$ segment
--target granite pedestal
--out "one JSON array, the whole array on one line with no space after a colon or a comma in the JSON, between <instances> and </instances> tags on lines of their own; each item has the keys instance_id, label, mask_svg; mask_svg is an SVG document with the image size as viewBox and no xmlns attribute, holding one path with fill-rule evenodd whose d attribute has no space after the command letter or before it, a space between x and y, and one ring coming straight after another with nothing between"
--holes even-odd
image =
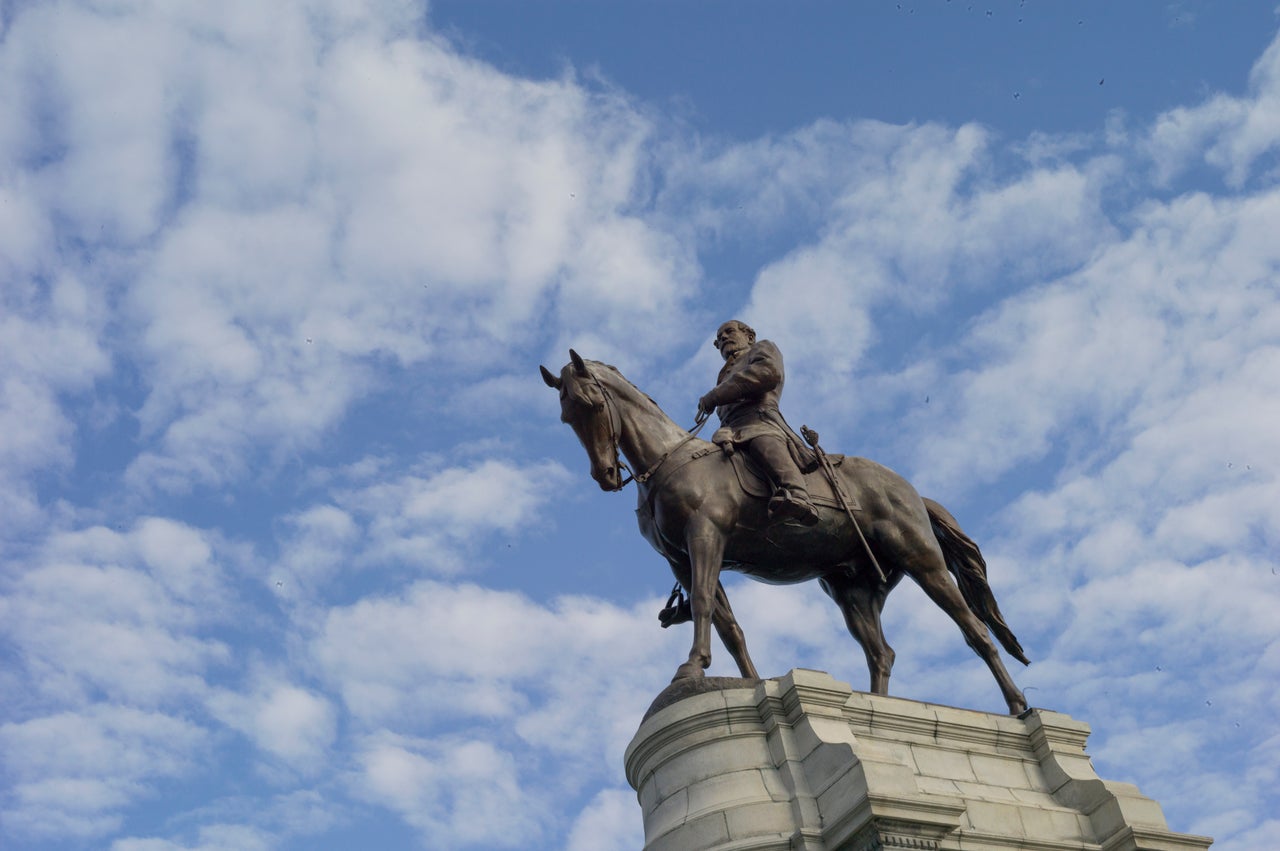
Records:
<instances>
[{"instance_id":1,"label":"granite pedestal","mask_svg":"<svg viewBox=\"0 0 1280 851\"><path fill-rule=\"evenodd\" d=\"M1208 848L1211 838L1170 832L1159 805L1130 784L1101 780L1084 751L1090 727L1063 714L1032 709L1019 718L861 693L821 672L796 669L778 680L706 682L660 695L626 751L626 772L642 806L647 851L873 851L884 848L947 851L1190 851Z\"/></svg>"}]
</instances>

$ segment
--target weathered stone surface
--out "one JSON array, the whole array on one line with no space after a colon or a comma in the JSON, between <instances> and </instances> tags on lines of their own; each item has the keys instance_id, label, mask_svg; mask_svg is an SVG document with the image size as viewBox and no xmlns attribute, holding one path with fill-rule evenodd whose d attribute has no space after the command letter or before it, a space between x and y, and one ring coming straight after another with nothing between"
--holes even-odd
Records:
<instances>
[{"instance_id":1,"label":"weathered stone surface","mask_svg":"<svg viewBox=\"0 0 1280 851\"><path fill-rule=\"evenodd\" d=\"M646 720L658 711L673 703L683 700L694 695L710 693L718 693L726 689L739 688L753 688L761 680L742 678L718 677L707 677L698 679L684 679L675 681L668 686L655 698L646 712L643 720Z\"/></svg>"},{"instance_id":2,"label":"weathered stone surface","mask_svg":"<svg viewBox=\"0 0 1280 851\"><path fill-rule=\"evenodd\" d=\"M878 849L1089 851L1204 851L1211 839L1170 832L1158 805L1131 785L1099 779L1084 749L1089 726L1058 713L1035 709L1015 718L856 692L822 672L796 670L778 679L758 681L718 678L660 695L626 752L626 775L639 794L645 822L646 851L735 851L777 849L800 851L872 851Z\"/></svg>"}]
</instances>

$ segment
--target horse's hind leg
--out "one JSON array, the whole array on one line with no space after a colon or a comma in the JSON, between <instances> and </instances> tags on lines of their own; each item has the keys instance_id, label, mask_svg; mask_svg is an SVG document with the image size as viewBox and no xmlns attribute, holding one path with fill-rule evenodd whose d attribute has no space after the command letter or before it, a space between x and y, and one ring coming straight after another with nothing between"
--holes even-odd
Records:
<instances>
[{"instance_id":1,"label":"horse's hind leg","mask_svg":"<svg viewBox=\"0 0 1280 851\"><path fill-rule=\"evenodd\" d=\"M988 666L995 678L1008 705L1011 714L1017 715L1026 710L1025 697L1012 680L986 627L967 605L960 590L947 570L944 558L935 540L931 538L927 541L921 540L902 562L906 570L933 601L959 626L967 643Z\"/></svg>"},{"instance_id":2,"label":"horse's hind leg","mask_svg":"<svg viewBox=\"0 0 1280 851\"><path fill-rule=\"evenodd\" d=\"M718 582L715 596L716 604L713 616L713 623L722 642L736 663L742 676L751 679L760 679L748 652L744 635L738 624L730 606L728 598L722 583Z\"/></svg>"},{"instance_id":3,"label":"horse's hind leg","mask_svg":"<svg viewBox=\"0 0 1280 851\"><path fill-rule=\"evenodd\" d=\"M876 587L857 580L846 572L838 572L820 580L821 587L837 604L841 610L848 630L864 650L870 676L870 690L873 694L888 694L888 683L896 655L887 642L883 632L881 614L887 593L902 575L897 573L890 583Z\"/></svg>"}]
</instances>

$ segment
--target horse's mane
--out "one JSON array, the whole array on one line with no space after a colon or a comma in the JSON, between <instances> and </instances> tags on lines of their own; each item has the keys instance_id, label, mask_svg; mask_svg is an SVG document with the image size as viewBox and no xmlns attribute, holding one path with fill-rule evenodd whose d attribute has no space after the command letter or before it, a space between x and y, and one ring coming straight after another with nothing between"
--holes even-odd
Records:
<instances>
[{"instance_id":1,"label":"horse's mane","mask_svg":"<svg viewBox=\"0 0 1280 851\"><path fill-rule=\"evenodd\" d=\"M648 394L642 390L623 374L613 365L597 361L586 361L590 364L606 368L614 374L619 379L631 387L634 391L642 396L661 411L661 406Z\"/></svg>"}]
</instances>

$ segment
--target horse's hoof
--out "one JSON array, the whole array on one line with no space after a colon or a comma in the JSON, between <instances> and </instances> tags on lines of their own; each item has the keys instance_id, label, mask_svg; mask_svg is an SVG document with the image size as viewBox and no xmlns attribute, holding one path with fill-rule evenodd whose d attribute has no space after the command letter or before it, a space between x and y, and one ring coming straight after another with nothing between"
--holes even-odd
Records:
<instances>
[{"instance_id":1,"label":"horse's hoof","mask_svg":"<svg viewBox=\"0 0 1280 851\"><path fill-rule=\"evenodd\" d=\"M690 662L686 662L679 666L676 673L672 679L673 683L681 680L692 679L699 679L704 677L704 670L699 666Z\"/></svg>"}]
</instances>

